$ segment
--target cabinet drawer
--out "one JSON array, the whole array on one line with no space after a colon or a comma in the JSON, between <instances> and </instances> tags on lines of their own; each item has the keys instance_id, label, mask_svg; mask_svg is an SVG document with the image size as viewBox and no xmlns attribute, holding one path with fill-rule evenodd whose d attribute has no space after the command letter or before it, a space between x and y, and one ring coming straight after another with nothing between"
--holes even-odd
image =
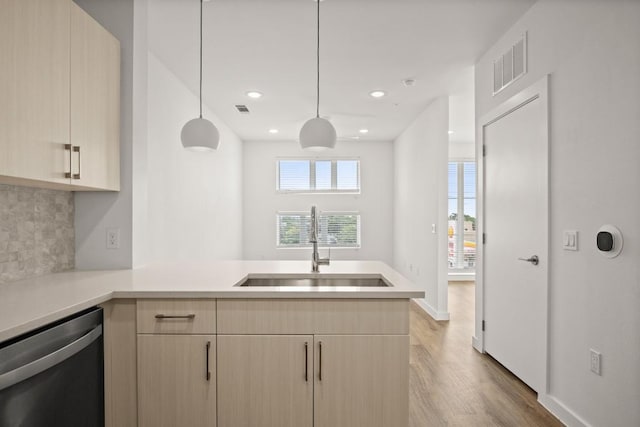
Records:
<instances>
[{"instance_id":1,"label":"cabinet drawer","mask_svg":"<svg viewBox=\"0 0 640 427\"><path fill-rule=\"evenodd\" d=\"M219 299L218 304L218 334L313 334L313 301L306 299Z\"/></svg>"},{"instance_id":2,"label":"cabinet drawer","mask_svg":"<svg viewBox=\"0 0 640 427\"><path fill-rule=\"evenodd\" d=\"M145 299L137 301L137 333L165 334L216 334L216 301L212 299Z\"/></svg>"},{"instance_id":3,"label":"cabinet drawer","mask_svg":"<svg viewBox=\"0 0 640 427\"><path fill-rule=\"evenodd\" d=\"M334 300L316 300L314 310L314 334L335 334L404 335L409 334L409 299L336 299Z\"/></svg>"},{"instance_id":4,"label":"cabinet drawer","mask_svg":"<svg viewBox=\"0 0 640 427\"><path fill-rule=\"evenodd\" d=\"M220 299L217 304L218 312L218 334L389 334L409 334L409 299L306 299L302 300L278 299Z\"/></svg>"}]
</instances>

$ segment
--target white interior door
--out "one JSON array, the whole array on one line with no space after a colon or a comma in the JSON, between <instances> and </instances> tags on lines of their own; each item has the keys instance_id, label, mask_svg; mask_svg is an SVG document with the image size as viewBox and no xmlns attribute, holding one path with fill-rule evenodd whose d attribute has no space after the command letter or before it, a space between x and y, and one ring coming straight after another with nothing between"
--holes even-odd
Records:
<instances>
[{"instance_id":1,"label":"white interior door","mask_svg":"<svg viewBox=\"0 0 640 427\"><path fill-rule=\"evenodd\" d=\"M518 103L483 126L483 137L486 153L484 160L484 231L486 237L483 252L484 323L484 350L537 392L545 385L546 364L547 286L548 256L548 134L546 80L534 88L530 88L514 98Z\"/></svg>"}]
</instances>

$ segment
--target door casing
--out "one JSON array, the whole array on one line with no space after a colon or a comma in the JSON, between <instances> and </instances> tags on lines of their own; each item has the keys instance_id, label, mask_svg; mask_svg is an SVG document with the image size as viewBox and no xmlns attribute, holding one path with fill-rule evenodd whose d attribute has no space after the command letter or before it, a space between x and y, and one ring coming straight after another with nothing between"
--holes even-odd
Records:
<instances>
[{"instance_id":1,"label":"door casing","mask_svg":"<svg viewBox=\"0 0 640 427\"><path fill-rule=\"evenodd\" d=\"M547 176L546 216L540 219L546 224L547 242L546 252L550 255L549 248L549 181L549 99L548 88L549 77L548 75L507 100L482 117L478 122L476 132L477 178L477 210L478 216L477 241L482 243L484 231L484 179L485 171L483 149L485 142L485 128L503 117L536 99L540 100L542 105L546 131L543 143L547 161L545 165ZM475 334L472 340L473 347L480 352L485 353L484 343L483 320L485 316L484 311L484 245L480 244L477 248L475 303ZM538 391L539 399L548 393L549 358L548 345L549 269L548 267L543 291L545 304L543 316L544 326L543 351L545 355L544 374ZM545 262L549 263L549 256Z\"/></svg>"}]
</instances>

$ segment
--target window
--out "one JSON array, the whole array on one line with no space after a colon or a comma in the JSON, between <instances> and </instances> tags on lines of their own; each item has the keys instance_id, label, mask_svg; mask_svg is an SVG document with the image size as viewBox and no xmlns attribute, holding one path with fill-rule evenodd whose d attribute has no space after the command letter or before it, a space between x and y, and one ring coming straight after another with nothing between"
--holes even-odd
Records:
<instances>
[{"instance_id":1,"label":"window","mask_svg":"<svg viewBox=\"0 0 640 427\"><path fill-rule=\"evenodd\" d=\"M282 192L297 192L360 193L360 161L356 159L284 159L278 161L277 191Z\"/></svg>"},{"instance_id":2,"label":"window","mask_svg":"<svg viewBox=\"0 0 640 427\"><path fill-rule=\"evenodd\" d=\"M356 212L321 212L318 217L318 245L323 247L360 248L360 215ZM291 248L310 247L309 239L310 235L310 212L278 212L277 217L277 246L281 248Z\"/></svg>"},{"instance_id":3,"label":"window","mask_svg":"<svg viewBox=\"0 0 640 427\"><path fill-rule=\"evenodd\" d=\"M450 162L448 168L448 260L450 269L459 270L475 268L476 252L476 166L474 162Z\"/></svg>"}]
</instances>

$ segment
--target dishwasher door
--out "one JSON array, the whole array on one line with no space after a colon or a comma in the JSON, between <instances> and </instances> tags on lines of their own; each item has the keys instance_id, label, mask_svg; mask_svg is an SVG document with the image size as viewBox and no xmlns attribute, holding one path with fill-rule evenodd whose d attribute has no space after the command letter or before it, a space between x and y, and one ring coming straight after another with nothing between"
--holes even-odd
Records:
<instances>
[{"instance_id":1,"label":"dishwasher door","mask_svg":"<svg viewBox=\"0 0 640 427\"><path fill-rule=\"evenodd\" d=\"M30 333L0 344L0 427L42 427L46 426L85 427L104 427L104 383L102 322L103 318L102 308L93 308Z\"/></svg>"}]
</instances>

